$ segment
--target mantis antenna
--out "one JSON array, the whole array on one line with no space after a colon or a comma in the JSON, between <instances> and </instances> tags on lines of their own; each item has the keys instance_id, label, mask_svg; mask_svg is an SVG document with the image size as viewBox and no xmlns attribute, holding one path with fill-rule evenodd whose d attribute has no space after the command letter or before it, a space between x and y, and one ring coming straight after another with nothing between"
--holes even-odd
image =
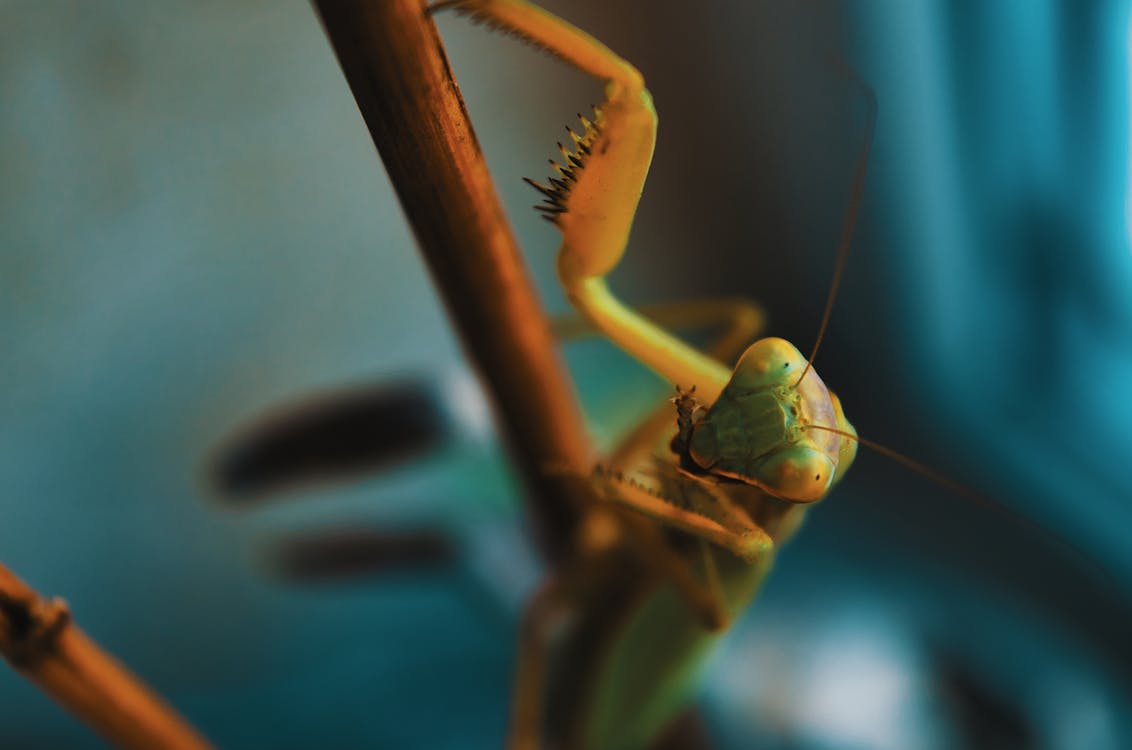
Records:
<instances>
[{"instance_id":1,"label":"mantis antenna","mask_svg":"<svg viewBox=\"0 0 1132 750\"><path fill-rule=\"evenodd\" d=\"M1037 532L1069 551L1086 563L1117 591L1120 587L1110 572L1093 557L1059 534L1029 517L984 495L932 468L877 442L834 427L810 423L806 429L828 432L853 441L925 477L955 494L1002 515L1018 525ZM871 149L874 141L878 106L875 91L847 66L837 66L865 96L867 107L867 117L865 141L856 165L853 186L838 245L834 271L815 343L805 366L795 385L799 385L811 369L826 332L843 275L862 196Z\"/></svg>"},{"instance_id":2,"label":"mantis antenna","mask_svg":"<svg viewBox=\"0 0 1132 750\"><path fill-rule=\"evenodd\" d=\"M955 494L1000 514L1022 527L1035 531L1069 551L1087 564L1115 589L1120 589L1111 573L1093 557L1059 534L1031 518L1000 503L901 453L872 440L834 427L810 423L805 429L825 431L853 441L925 477ZM867 108L865 142L856 164L853 186L838 245L834 271L815 343L805 366L795 385L799 385L811 369L825 335L842 279L862 197L870 154L874 140L878 106L875 91L847 66L837 66L865 96Z\"/></svg>"},{"instance_id":3,"label":"mantis antenna","mask_svg":"<svg viewBox=\"0 0 1132 750\"><path fill-rule=\"evenodd\" d=\"M822 342L830 320L833 306L841 283L863 193L865 179L875 132L878 105L875 93L872 88L851 70L843 65L839 67L866 98L867 112L866 134L863 148L858 158L850 200L843 223L837 251L834 271L815 343L805 366L795 385L799 385L811 369Z\"/></svg>"},{"instance_id":4,"label":"mantis antenna","mask_svg":"<svg viewBox=\"0 0 1132 750\"><path fill-rule=\"evenodd\" d=\"M1058 533L1030 517L967 486L926 465L880 443L849 432L825 425L809 424L804 429L829 432L853 441L897 463L961 497L1001 515L1017 525L1038 533L1071 553L1099 574L1113 591L1120 592L1121 588L1114 576L1098 560Z\"/></svg>"}]
</instances>

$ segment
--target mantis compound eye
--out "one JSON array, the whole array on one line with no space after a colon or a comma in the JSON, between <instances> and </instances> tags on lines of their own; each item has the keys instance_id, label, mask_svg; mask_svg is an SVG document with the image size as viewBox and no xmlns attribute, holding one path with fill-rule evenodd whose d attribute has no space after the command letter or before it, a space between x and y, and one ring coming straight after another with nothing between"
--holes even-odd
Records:
<instances>
[{"instance_id":1,"label":"mantis compound eye","mask_svg":"<svg viewBox=\"0 0 1132 750\"><path fill-rule=\"evenodd\" d=\"M766 338L752 344L740 359L728 385L695 428L688 445L688 454L697 465L712 473L761 487L770 493L793 502L811 502L822 499L839 475L839 462L842 455L841 436L831 431L807 429L809 424L844 429L830 392L812 367L807 372L805 359L793 345L780 338Z\"/></svg>"},{"instance_id":2,"label":"mantis compound eye","mask_svg":"<svg viewBox=\"0 0 1132 750\"><path fill-rule=\"evenodd\" d=\"M782 451L769 458L760 469L761 483L776 494L796 502L812 502L822 499L831 487L837 467L833 460L819 451L808 447L796 446L790 449Z\"/></svg>"}]
</instances>

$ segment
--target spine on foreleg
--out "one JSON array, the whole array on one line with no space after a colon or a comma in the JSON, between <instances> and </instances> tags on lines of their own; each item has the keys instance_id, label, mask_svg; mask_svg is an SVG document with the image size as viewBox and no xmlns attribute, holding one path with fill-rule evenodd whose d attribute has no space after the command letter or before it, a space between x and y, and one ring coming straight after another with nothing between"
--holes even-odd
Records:
<instances>
[{"instance_id":1,"label":"spine on foreleg","mask_svg":"<svg viewBox=\"0 0 1132 750\"><path fill-rule=\"evenodd\" d=\"M602 105L592 126L595 134L589 141L582 168L576 170L563 204L564 209L556 222L562 231L563 242L559 252L558 267L560 279L568 289L585 279L603 276L616 266L625 252L633 220L647 175L655 144L657 121L650 94L643 88L635 92L625 92Z\"/></svg>"}]
</instances>

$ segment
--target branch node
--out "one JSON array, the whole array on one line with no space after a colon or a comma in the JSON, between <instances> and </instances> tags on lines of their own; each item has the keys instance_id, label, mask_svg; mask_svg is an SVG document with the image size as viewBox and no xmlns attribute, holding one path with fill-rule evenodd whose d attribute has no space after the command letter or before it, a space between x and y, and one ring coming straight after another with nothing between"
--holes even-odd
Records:
<instances>
[{"instance_id":1,"label":"branch node","mask_svg":"<svg viewBox=\"0 0 1132 750\"><path fill-rule=\"evenodd\" d=\"M0 651L13 667L21 671L32 669L43 659L55 653L60 635L72 620L69 607L63 599L57 597L47 600L37 597L29 599L17 599L0 592Z\"/></svg>"}]
</instances>

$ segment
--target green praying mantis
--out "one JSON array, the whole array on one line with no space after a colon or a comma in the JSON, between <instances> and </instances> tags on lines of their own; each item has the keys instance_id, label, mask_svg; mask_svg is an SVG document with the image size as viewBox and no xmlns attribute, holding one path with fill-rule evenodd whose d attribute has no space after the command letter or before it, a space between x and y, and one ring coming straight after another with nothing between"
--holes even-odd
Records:
<instances>
[{"instance_id":1,"label":"green praying mantis","mask_svg":"<svg viewBox=\"0 0 1132 750\"><path fill-rule=\"evenodd\" d=\"M746 347L733 369L723 364L734 357L735 342L747 343L757 335L761 319L748 308L720 305L715 312L736 326L707 353L697 350L618 300L604 278L623 257L656 142L657 115L642 76L634 67L584 31L522 0L452 0L432 5L431 12L452 9L545 50L604 84L605 99L571 136L547 184L528 180L546 199L539 208L562 234L556 269L567 297L589 325L678 388L674 401L631 433L589 477L602 501L586 509L576 552L534 597L527 610L519 650L509 747L634 748L648 746L686 705L693 691L699 663L718 637L753 598L773 561L774 553L799 527L808 505L823 499L853 463L858 439L839 402L798 349L781 338L764 338ZM560 678L576 650L597 648L604 654L590 674ZM612 608L606 600L610 578L630 581L631 596ZM667 457L650 453L676 423ZM571 620L565 636L556 635L556 622ZM662 311L661 317L678 316L679 308Z\"/></svg>"}]
</instances>

